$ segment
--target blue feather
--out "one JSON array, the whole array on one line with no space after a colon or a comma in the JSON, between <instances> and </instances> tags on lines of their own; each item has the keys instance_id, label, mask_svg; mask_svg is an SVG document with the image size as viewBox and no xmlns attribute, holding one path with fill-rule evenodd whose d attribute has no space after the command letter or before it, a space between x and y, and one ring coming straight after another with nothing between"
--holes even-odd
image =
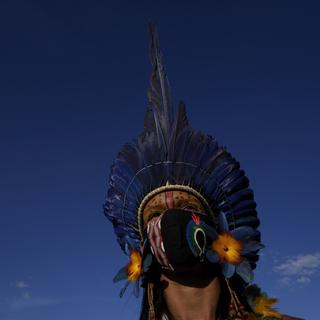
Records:
<instances>
[{"instance_id":1,"label":"blue feather","mask_svg":"<svg viewBox=\"0 0 320 320\"><path fill-rule=\"evenodd\" d=\"M248 178L244 175L244 171L242 170L238 170L236 171L235 171L225 179L221 185L221 186L227 194L231 194L235 192L248 187L249 183L249 182Z\"/></svg>"},{"instance_id":2,"label":"blue feather","mask_svg":"<svg viewBox=\"0 0 320 320\"><path fill-rule=\"evenodd\" d=\"M241 226L250 226L254 228L258 227L260 222L258 218L254 217L244 217L246 218L235 219L236 227Z\"/></svg>"},{"instance_id":3,"label":"blue feather","mask_svg":"<svg viewBox=\"0 0 320 320\"><path fill-rule=\"evenodd\" d=\"M143 272L147 272L149 270L153 260L153 258L152 254L148 253L145 257L143 261Z\"/></svg>"},{"instance_id":4,"label":"blue feather","mask_svg":"<svg viewBox=\"0 0 320 320\"><path fill-rule=\"evenodd\" d=\"M214 228L205 223L206 222L201 221L201 225L202 225L206 233L211 239L215 240L218 236L218 234Z\"/></svg>"},{"instance_id":5,"label":"blue feather","mask_svg":"<svg viewBox=\"0 0 320 320\"><path fill-rule=\"evenodd\" d=\"M116 282L127 279L128 274L127 273L127 267L122 267L124 268L121 268L115 276L114 275L113 282L117 283Z\"/></svg>"},{"instance_id":6,"label":"blue feather","mask_svg":"<svg viewBox=\"0 0 320 320\"><path fill-rule=\"evenodd\" d=\"M217 181L220 183L226 179L228 175L232 173L235 170L240 168L239 163L234 160L235 159L229 160L231 159L226 159L225 161L221 163L214 173Z\"/></svg>"},{"instance_id":7,"label":"blue feather","mask_svg":"<svg viewBox=\"0 0 320 320\"><path fill-rule=\"evenodd\" d=\"M253 273L250 265L248 261L244 260L236 267L236 273L247 283L249 283L253 281Z\"/></svg>"},{"instance_id":8,"label":"blue feather","mask_svg":"<svg viewBox=\"0 0 320 320\"><path fill-rule=\"evenodd\" d=\"M120 294L120 298L122 298L126 290L130 283L128 280L122 289L121 288Z\"/></svg>"},{"instance_id":9,"label":"blue feather","mask_svg":"<svg viewBox=\"0 0 320 320\"><path fill-rule=\"evenodd\" d=\"M240 227L235 229L231 231L231 232L233 236L236 240L240 240L245 238L253 236L256 232L253 228L246 226L242 226Z\"/></svg>"},{"instance_id":10,"label":"blue feather","mask_svg":"<svg viewBox=\"0 0 320 320\"><path fill-rule=\"evenodd\" d=\"M224 232L229 230L229 227L228 222L224 213L225 212L220 212L219 219L219 228L220 232Z\"/></svg>"},{"instance_id":11,"label":"blue feather","mask_svg":"<svg viewBox=\"0 0 320 320\"><path fill-rule=\"evenodd\" d=\"M245 255L250 253L253 252L257 251L264 248L264 245L257 241L250 241L245 243L244 248L241 252L241 255Z\"/></svg>"},{"instance_id":12,"label":"blue feather","mask_svg":"<svg viewBox=\"0 0 320 320\"><path fill-rule=\"evenodd\" d=\"M136 298L140 297L139 296L139 292L140 284L139 282L140 282L138 279L137 281L133 282L133 293Z\"/></svg>"},{"instance_id":13,"label":"blue feather","mask_svg":"<svg viewBox=\"0 0 320 320\"><path fill-rule=\"evenodd\" d=\"M235 272L235 265L229 263L225 263L222 268L222 272L225 277L227 278L231 278Z\"/></svg>"},{"instance_id":14,"label":"blue feather","mask_svg":"<svg viewBox=\"0 0 320 320\"><path fill-rule=\"evenodd\" d=\"M206 256L208 260L212 263L218 263L219 261L219 257L217 253L209 249L209 250L206 251Z\"/></svg>"}]
</instances>

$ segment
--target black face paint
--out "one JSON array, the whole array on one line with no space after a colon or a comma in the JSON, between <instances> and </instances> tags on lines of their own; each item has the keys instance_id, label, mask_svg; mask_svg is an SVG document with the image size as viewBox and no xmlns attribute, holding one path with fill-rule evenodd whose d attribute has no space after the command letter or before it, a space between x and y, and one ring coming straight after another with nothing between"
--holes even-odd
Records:
<instances>
[{"instance_id":1,"label":"black face paint","mask_svg":"<svg viewBox=\"0 0 320 320\"><path fill-rule=\"evenodd\" d=\"M187 272L198 268L198 265L206 263L205 258L205 252L206 246L210 245L210 240L206 234L202 224L203 222L213 227L213 222L204 214L196 214L189 210L177 209L168 209L160 216L151 220L150 225L147 230L149 241L154 255L159 263L163 268L175 273Z\"/></svg>"}]
</instances>

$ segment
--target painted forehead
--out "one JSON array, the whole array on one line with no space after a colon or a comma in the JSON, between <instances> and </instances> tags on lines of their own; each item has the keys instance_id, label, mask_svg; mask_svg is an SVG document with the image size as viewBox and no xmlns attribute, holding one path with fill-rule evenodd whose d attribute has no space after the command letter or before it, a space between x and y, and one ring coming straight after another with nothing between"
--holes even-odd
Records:
<instances>
[{"instance_id":1,"label":"painted forehead","mask_svg":"<svg viewBox=\"0 0 320 320\"><path fill-rule=\"evenodd\" d=\"M156 195L148 201L143 211L143 217L144 227L153 216L161 214L164 211L170 208L184 208L189 207L195 211L204 212L205 210L199 199L195 196L187 192L183 191L166 191Z\"/></svg>"}]
</instances>

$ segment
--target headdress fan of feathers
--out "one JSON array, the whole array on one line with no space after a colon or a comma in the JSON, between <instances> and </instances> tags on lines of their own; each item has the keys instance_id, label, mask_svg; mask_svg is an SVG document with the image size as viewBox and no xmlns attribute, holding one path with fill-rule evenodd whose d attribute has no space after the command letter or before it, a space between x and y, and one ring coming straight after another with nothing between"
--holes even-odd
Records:
<instances>
[{"instance_id":1,"label":"headdress fan of feathers","mask_svg":"<svg viewBox=\"0 0 320 320\"><path fill-rule=\"evenodd\" d=\"M154 189L169 184L189 186L200 193L204 197L215 212L224 212L231 230L241 226L249 226L255 229L259 226L253 192L249 187L248 179L235 158L211 136L193 129L188 120L184 103L180 101L176 114L173 106L168 79L164 68L162 54L160 50L157 32L154 25L150 24L150 56L152 68L148 97L149 101L146 112L143 132L135 139L123 146L112 164L104 210L105 214L113 224L117 239L124 252L128 254L127 246L139 250L142 238L139 231L138 208L143 198ZM247 258L253 269L258 259L258 252L252 252ZM256 240L260 241L260 234L258 230L255 235Z\"/></svg>"}]
</instances>

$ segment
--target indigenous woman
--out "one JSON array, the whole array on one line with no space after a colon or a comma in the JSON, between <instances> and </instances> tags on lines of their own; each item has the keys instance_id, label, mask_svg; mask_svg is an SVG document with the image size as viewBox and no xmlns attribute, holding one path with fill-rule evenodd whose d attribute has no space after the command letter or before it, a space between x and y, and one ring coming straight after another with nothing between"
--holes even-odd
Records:
<instances>
[{"instance_id":1,"label":"indigenous woman","mask_svg":"<svg viewBox=\"0 0 320 320\"><path fill-rule=\"evenodd\" d=\"M180 102L176 115L172 104L168 81L164 69L156 31L154 27L150 26L151 43L150 54L152 69L149 93L149 103L144 122L144 130L137 138L123 147L112 165L106 201L104 208L105 214L113 224L117 239L122 249L129 258L128 264L119 270L113 281L126 280L125 286L120 293L121 297L130 284L136 296L143 287L143 295L140 320L178 320L297 319L280 314L273 306L277 299L270 298L252 283L259 251L263 246L260 241L259 223L253 191L249 187L249 181L237 160L211 136L194 130L188 122L184 103Z\"/></svg>"}]
</instances>

